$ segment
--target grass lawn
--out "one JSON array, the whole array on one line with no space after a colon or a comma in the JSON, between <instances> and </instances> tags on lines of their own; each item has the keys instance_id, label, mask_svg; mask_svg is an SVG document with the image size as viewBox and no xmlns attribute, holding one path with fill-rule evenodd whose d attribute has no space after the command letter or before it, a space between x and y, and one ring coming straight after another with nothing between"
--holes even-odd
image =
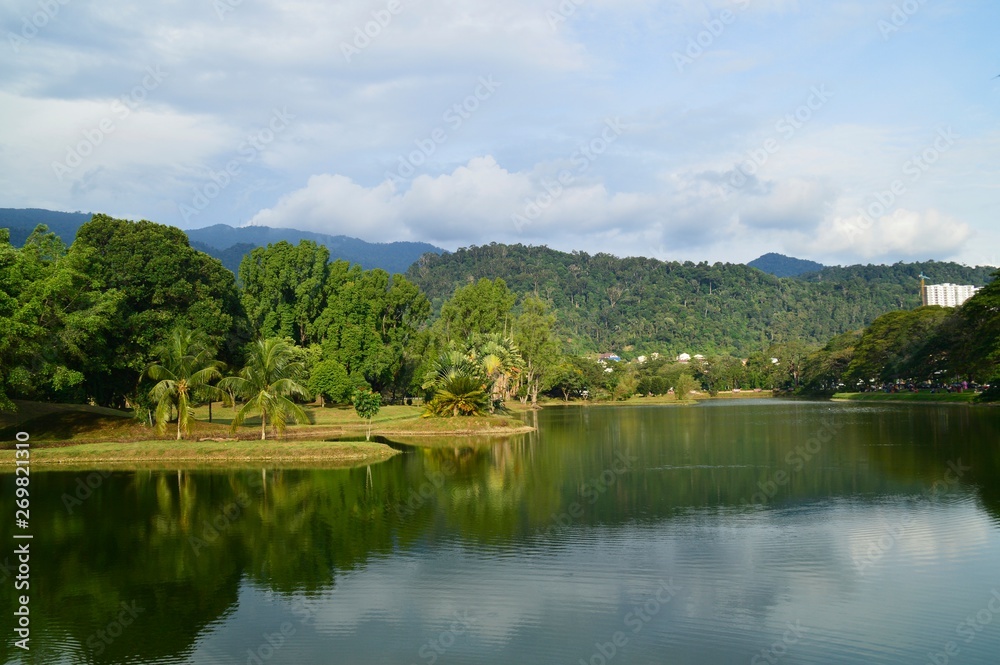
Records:
<instances>
[{"instance_id":1,"label":"grass lawn","mask_svg":"<svg viewBox=\"0 0 1000 665\"><path fill-rule=\"evenodd\" d=\"M933 393L928 392L908 393L837 393L832 397L836 400L876 402L926 402L949 403L972 403L978 397L978 393L967 391L962 393L949 393L945 392Z\"/></svg>"},{"instance_id":2,"label":"grass lawn","mask_svg":"<svg viewBox=\"0 0 1000 665\"><path fill-rule=\"evenodd\" d=\"M15 435L22 431L30 434L32 464L86 467L126 466L130 468L169 468L253 464L341 467L383 461L397 452L386 444L364 441L368 426L350 407L305 407L310 423L289 426L281 439L260 439L259 418L249 419L234 436L230 428L233 410L218 403L213 406L213 423L207 423L208 406L195 409L196 418L185 440L175 441L175 429L169 424L165 436L159 437L154 429L133 417L133 413L89 406L17 402L17 412L0 414L0 468L13 465ZM534 430L514 415L446 419L422 417L423 407L385 406L372 422L372 436L418 442L425 438L433 446L457 436L481 438L507 436Z\"/></svg>"},{"instance_id":3,"label":"grass lawn","mask_svg":"<svg viewBox=\"0 0 1000 665\"><path fill-rule=\"evenodd\" d=\"M142 441L126 443L85 443L67 446L31 448L30 459L33 467L68 469L122 468L163 469L259 466L265 463L268 467L285 466L331 468L344 468L380 462L398 453L392 447L372 442L260 441L207 442L187 441ZM0 455L0 469L15 466L15 450L1 450Z\"/></svg>"}]
</instances>

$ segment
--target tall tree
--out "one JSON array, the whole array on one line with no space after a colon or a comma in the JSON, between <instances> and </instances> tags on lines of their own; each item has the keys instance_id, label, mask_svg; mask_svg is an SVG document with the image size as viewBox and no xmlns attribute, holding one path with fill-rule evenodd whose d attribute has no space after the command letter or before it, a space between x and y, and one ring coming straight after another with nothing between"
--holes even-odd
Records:
<instances>
[{"instance_id":1,"label":"tall tree","mask_svg":"<svg viewBox=\"0 0 1000 665\"><path fill-rule=\"evenodd\" d=\"M476 282L456 289L451 299L442 306L439 322L440 333L446 343L453 341L465 341L491 333L509 334L512 326L511 312L517 297L509 290L505 281L500 278L493 280L483 278Z\"/></svg>"},{"instance_id":2,"label":"tall tree","mask_svg":"<svg viewBox=\"0 0 1000 665\"><path fill-rule=\"evenodd\" d=\"M253 250L241 261L239 275L242 286L242 302L251 323L257 333L264 337L289 337L302 346L319 341L313 325L325 305L328 274L329 249L312 241L303 240L297 245L283 241Z\"/></svg>"},{"instance_id":3,"label":"tall tree","mask_svg":"<svg viewBox=\"0 0 1000 665\"><path fill-rule=\"evenodd\" d=\"M549 313L547 305L539 298L529 297L524 300L521 313L515 324L515 340L524 362L525 399L530 398L533 406L537 406L537 397L540 390L547 388L545 382L559 362L559 345L554 335L555 317Z\"/></svg>"},{"instance_id":4,"label":"tall tree","mask_svg":"<svg viewBox=\"0 0 1000 665\"><path fill-rule=\"evenodd\" d=\"M223 391L212 386L211 382L222 378L222 363L216 360L214 351L207 346L205 334L178 326L171 333L168 339L156 350L160 361L149 366L145 373L152 379L157 382L150 391L150 396L156 405L155 413L158 432L163 435L173 409L177 412L176 439L180 440L189 433L193 412L190 401L196 392L219 398L226 396Z\"/></svg>"},{"instance_id":5,"label":"tall tree","mask_svg":"<svg viewBox=\"0 0 1000 665\"><path fill-rule=\"evenodd\" d=\"M290 417L297 422L308 422L308 417L304 410L291 399L297 397L308 398L308 390L297 381L304 375L305 367L301 362L295 361L292 346L282 338L268 338L253 343L248 347L246 364L238 376L222 378L218 386L224 390L230 390L245 401L234 417L232 427L233 432L252 414L259 414L261 419L261 439L265 440L268 422L280 434L284 432Z\"/></svg>"},{"instance_id":6,"label":"tall tree","mask_svg":"<svg viewBox=\"0 0 1000 665\"><path fill-rule=\"evenodd\" d=\"M87 396L82 387L85 372L110 331L114 314L124 295L116 289L99 290L85 273L86 257L84 253L67 254L65 245L44 226L39 226L29 236L21 250L15 250L0 240L0 327L4 334L0 336L0 366L4 366L0 382L17 397L36 400L83 401ZM0 395L5 387L0 384Z\"/></svg>"},{"instance_id":7,"label":"tall tree","mask_svg":"<svg viewBox=\"0 0 1000 665\"><path fill-rule=\"evenodd\" d=\"M185 233L179 229L147 221L133 222L96 214L92 220L80 228L69 254L79 260L81 269L96 290L115 290L123 294L112 316L109 332L92 350L85 385L88 396L103 405L120 406L136 399L139 378L145 369L153 350L176 324L203 331L211 345L218 347L223 360L233 361L246 335L245 319L233 276L218 260L191 248Z\"/></svg>"}]
</instances>

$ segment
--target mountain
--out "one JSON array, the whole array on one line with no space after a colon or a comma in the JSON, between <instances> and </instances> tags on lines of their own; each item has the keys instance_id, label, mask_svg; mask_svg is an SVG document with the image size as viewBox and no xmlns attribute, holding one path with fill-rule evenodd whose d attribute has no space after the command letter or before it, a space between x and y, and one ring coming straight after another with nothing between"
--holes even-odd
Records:
<instances>
[{"instance_id":1,"label":"mountain","mask_svg":"<svg viewBox=\"0 0 1000 665\"><path fill-rule=\"evenodd\" d=\"M301 240L312 240L328 248L332 259L340 259L359 264L365 269L380 268L392 274L405 272L421 255L428 252L440 254L446 251L427 243L413 242L371 243L343 235L335 236L288 229L261 227L246 227L236 228L226 225L213 226L186 231L193 247L220 259L226 267L236 273L243 257L254 248L283 240L296 244ZM11 244L20 247L38 224L44 224L67 244L73 244L78 228L91 219L91 213L68 213L37 209L0 209L0 228L10 228Z\"/></svg>"},{"instance_id":2,"label":"mountain","mask_svg":"<svg viewBox=\"0 0 1000 665\"><path fill-rule=\"evenodd\" d=\"M217 250L209 253L220 258L222 250L234 250L236 245L266 246L283 240L295 244L302 240L311 240L328 248L332 259L341 259L360 264L364 269L380 268L392 274L405 272L424 253L442 254L445 250L426 243L412 242L370 243L351 237L340 235L335 236L291 229L256 226L235 228L227 225L215 225L209 227L186 231L191 241Z\"/></svg>"},{"instance_id":3,"label":"mountain","mask_svg":"<svg viewBox=\"0 0 1000 665\"><path fill-rule=\"evenodd\" d=\"M78 228L91 219L91 213L74 213L60 212L41 209L14 209L0 208L0 228L8 228L10 232L10 242L15 246L21 246L38 224L44 224L68 244L73 242Z\"/></svg>"},{"instance_id":4,"label":"mountain","mask_svg":"<svg viewBox=\"0 0 1000 665\"><path fill-rule=\"evenodd\" d=\"M436 308L460 286L481 278L502 278L516 295L536 295L549 303L557 318L557 331L571 351L679 354L725 352L743 356L766 348L773 342L801 341L821 345L840 333L861 329L881 315L894 310L915 308L921 304L918 275L923 272L933 279L981 286L990 281L993 268L972 268L952 263L926 263L828 268L797 278L779 278L743 264L666 262L640 257L620 258L607 254L566 253L535 246L495 244L466 248L445 255L424 255L406 275L424 290Z\"/></svg>"},{"instance_id":5,"label":"mountain","mask_svg":"<svg viewBox=\"0 0 1000 665\"><path fill-rule=\"evenodd\" d=\"M794 277L808 273L821 271L825 266L817 262L791 257L776 253L768 253L748 263L747 265L777 277Z\"/></svg>"}]
</instances>

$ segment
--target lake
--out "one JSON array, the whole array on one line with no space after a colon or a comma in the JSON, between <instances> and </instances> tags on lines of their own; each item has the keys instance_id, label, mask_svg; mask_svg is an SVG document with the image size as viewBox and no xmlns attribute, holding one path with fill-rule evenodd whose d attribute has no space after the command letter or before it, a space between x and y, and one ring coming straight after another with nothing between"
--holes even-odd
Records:
<instances>
[{"instance_id":1,"label":"lake","mask_svg":"<svg viewBox=\"0 0 1000 665\"><path fill-rule=\"evenodd\" d=\"M41 471L31 476L31 652L14 648L15 595L10 567L0 571L5 663L386 664L672 664L997 663L1000 647L1000 411L986 408L761 400L720 401L691 406L552 407L525 417L537 421L538 432L503 442L411 449L381 465L352 470L66 473ZM14 478L3 476L2 514L13 517ZM4 558L15 563L12 519L4 518Z\"/></svg>"}]
</instances>

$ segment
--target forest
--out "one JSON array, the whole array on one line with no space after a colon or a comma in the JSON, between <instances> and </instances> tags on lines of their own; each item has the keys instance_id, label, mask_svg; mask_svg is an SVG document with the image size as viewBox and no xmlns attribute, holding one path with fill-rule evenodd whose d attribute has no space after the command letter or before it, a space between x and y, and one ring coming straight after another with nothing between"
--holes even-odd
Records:
<instances>
[{"instance_id":1,"label":"forest","mask_svg":"<svg viewBox=\"0 0 1000 665\"><path fill-rule=\"evenodd\" d=\"M775 389L822 392L903 382L991 381L996 376L1000 327L1000 287L989 270L939 262L826 269L796 278L777 278L743 265L666 263L650 259L562 253L542 247L492 245L424 256L403 276L331 259L327 248L312 241L274 243L248 252L235 275L217 259L193 248L183 230L164 225L97 215L81 227L69 248L42 225L17 249L0 228L0 406L10 409L15 399L128 408L177 424L177 436L191 404L217 399L236 400L278 428L299 417L302 402L347 403L366 393L391 402L423 397L429 415L449 416L491 413L515 398L535 405L540 395L613 399L673 393L683 400L692 390ZM917 306L920 272L939 280L987 285L958 310ZM597 362L596 352L618 352L623 362ZM696 354L690 363L674 361L681 351Z\"/></svg>"}]
</instances>

